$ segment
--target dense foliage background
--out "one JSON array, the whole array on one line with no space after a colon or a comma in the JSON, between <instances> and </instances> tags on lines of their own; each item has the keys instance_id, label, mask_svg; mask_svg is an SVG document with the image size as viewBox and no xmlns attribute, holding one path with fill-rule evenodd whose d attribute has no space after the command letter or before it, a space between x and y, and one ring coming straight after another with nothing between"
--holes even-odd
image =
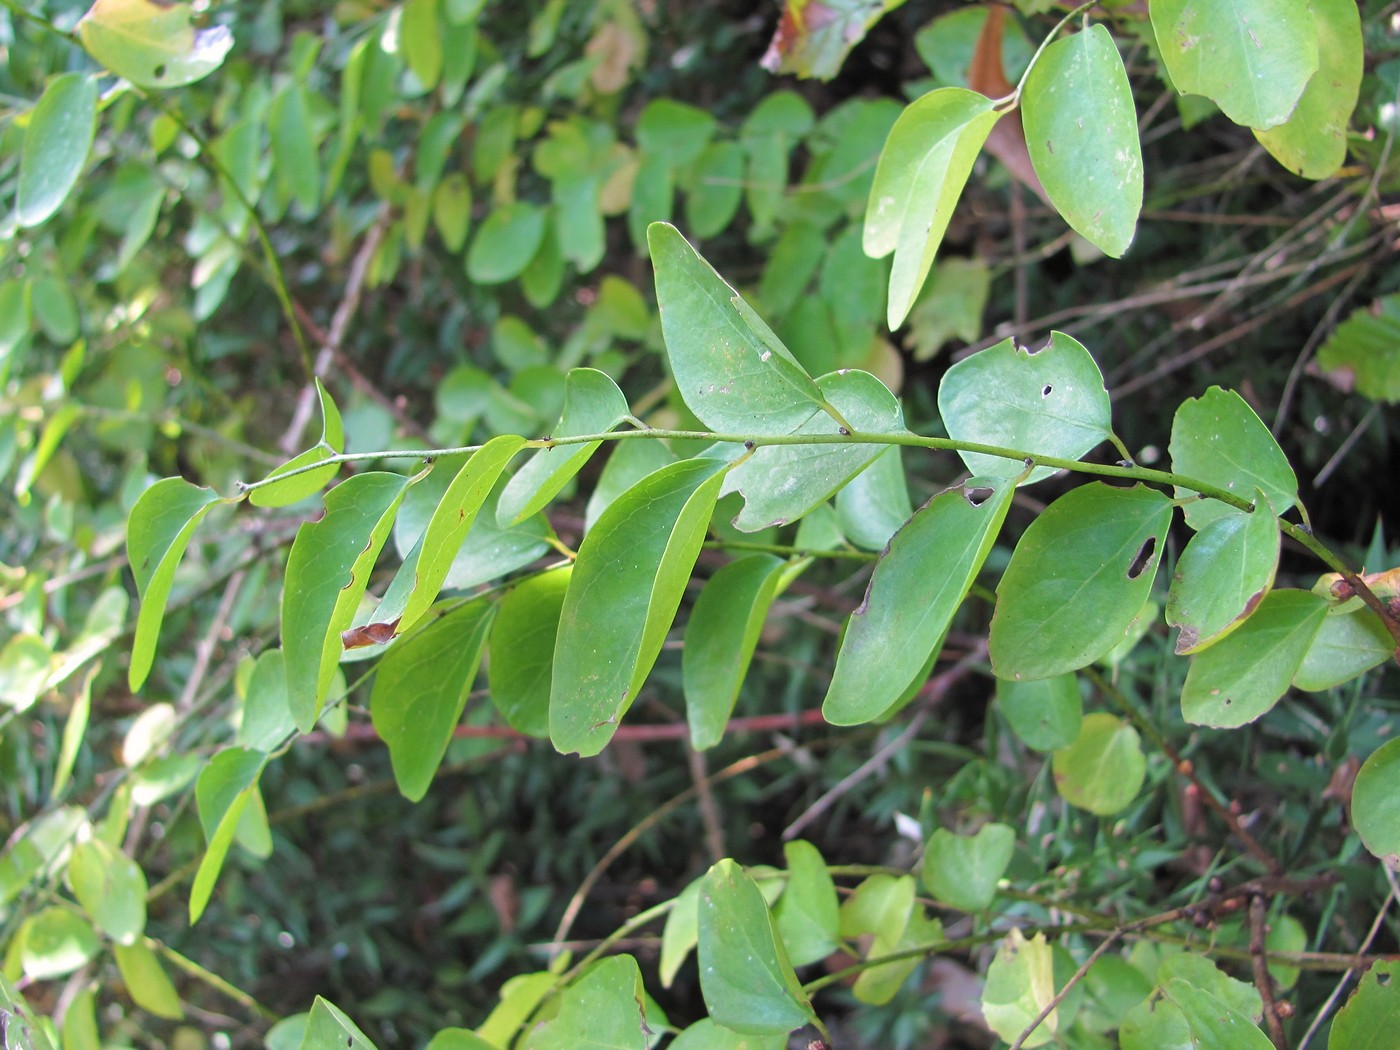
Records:
<instances>
[{"instance_id":1,"label":"dense foliage background","mask_svg":"<svg viewBox=\"0 0 1400 1050\"><path fill-rule=\"evenodd\" d=\"M155 478L178 475L228 496L318 440L318 377L339 406L348 453L451 447L556 427L570 367L608 373L652 427L698 428L670 380L645 244L648 223L671 220L753 305L811 374L863 367L898 393L911 431L942 435L935 394L950 365L1009 336L1037 346L1056 328L1090 347L1114 399L1117 434L1143 467L1163 461L1176 407L1215 384L1238 391L1273 433L1296 472L1313 531L1356 568L1395 567L1396 431L1385 404L1400 398L1393 142L1400 75L1396 4L1362 3L1365 67L1343 169L1310 182L1276 164L1249 131L1165 83L1143 3L1107 3L1095 11L1119 40L1138 113L1147 190L1131 250L1115 261L1072 232L1044 198L1015 131L991 138L953 215L931 279L896 332L885 327L889 265L862 252L862 228L879 151L906 102L939 85L1004 94L1067 7L1030 0L1009 11L943 0L898 5L822 81L768 71L777 9L740 3L285 0L194 7L199 28L227 27L233 45L212 74L169 89L97 80L95 136L71 193L38 221L22 168L36 103L58 77L98 69L73 34L86 2L3 2L1 83L0 476L7 490L1 538L0 801L10 844L0 864L5 986L69 1045L244 1045L324 995L382 1046L418 1046L444 1027L481 1025L511 977L544 969L561 941L578 957L638 915L674 897L719 858L785 868L784 839L808 839L845 883L879 871L914 870L933 828L969 834L991 821L1015 827L1018 843L995 907L943 913L950 948L920 962L878 1006L846 977L820 993L820 1009L839 1047L998 1046L977 1008L995 944L1011 925L1064 930L1059 984L1115 929L1112 971L1090 971L1069 1046L1108 1046L1126 1010L1150 992L1156 955L1186 944L1253 985L1261 930L1294 967L1274 972L1292 1046L1322 1043L1356 956L1397 950L1394 874L1363 849L1347 818L1352 777L1392 732L1398 699L1392 664L1327 692L1292 693L1263 720L1233 733L1186 725L1178 703L1187 666L1160 621L1080 678L1084 707L1131 720L1146 752L1142 792L1103 818L1064 803L1051 765L1001 703L984 656L994 578L959 613L920 701L885 724L838 730L818 716L840 635L884 540L852 497L790 526L737 533L738 496L721 500L681 620L707 577L745 550L815 556L768 613L730 732L706 751L688 745L679 629L607 750L592 760L561 756L474 691L445 761L422 800L406 801L368 717L369 668L352 649L325 717L262 771L257 817L245 820L203 916L192 927L187 903L208 835L193 783L220 747L244 743L276 642L286 547L319 505L212 511L179 567L149 681L135 696L126 678L137 604L125 550L127 514ZM478 527L448 580L450 590L490 593L577 548L602 501L663 462L652 441L602 452L547 511L514 528ZM70 854L75 836L92 846L95 869L149 887L136 941L51 919L87 906ZM622 938L675 1029L705 1015L695 967L656 981L660 924ZM909 511L963 475L958 460L904 449ZM1069 483L1060 477L1017 496L988 568L1004 567L1016 537ZM1287 540L1278 577L1306 590L1327 567ZM443 487L429 479L410 515L421 528ZM858 961L836 951L802 973L809 981ZM412 460L375 457L346 469L417 470ZM1163 556L1169 570L1189 535L1179 524Z\"/></svg>"}]
</instances>

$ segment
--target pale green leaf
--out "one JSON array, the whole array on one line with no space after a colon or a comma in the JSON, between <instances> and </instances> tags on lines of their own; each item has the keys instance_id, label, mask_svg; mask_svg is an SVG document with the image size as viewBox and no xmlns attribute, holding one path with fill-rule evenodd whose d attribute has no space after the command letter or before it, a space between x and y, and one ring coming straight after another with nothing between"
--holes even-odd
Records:
<instances>
[{"instance_id":1,"label":"pale green leaf","mask_svg":"<svg viewBox=\"0 0 1400 1050\"><path fill-rule=\"evenodd\" d=\"M1354 384L1356 390L1364 396L1376 401L1400 402L1400 296L1387 294L1367 307L1355 310L1337 327L1318 351L1318 365L1323 369L1337 374L1337 378Z\"/></svg>"},{"instance_id":2,"label":"pale green leaf","mask_svg":"<svg viewBox=\"0 0 1400 1050\"><path fill-rule=\"evenodd\" d=\"M935 829L926 846L922 872L922 882L937 900L965 912L980 912L987 908L995 897L998 883L1011 860L1015 846L1015 831L1005 824L988 823L972 835L957 835L943 828Z\"/></svg>"},{"instance_id":3,"label":"pale green leaf","mask_svg":"<svg viewBox=\"0 0 1400 1050\"><path fill-rule=\"evenodd\" d=\"M1178 655L1192 654L1220 640L1244 622L1260 603L1273 584L1279 558L1281 533L1262 492L1256 491L1258 509L1253 513L1235 512L1214 519L1191 538L1177 563L1167 600L1166 621L1180 630L1175 647Z\"/></svg>"},{"instance_id":4,"label":"pale green leaf","mask_svg":"<svg viewBox=\"0 0 1400 1050\"><path fill-rule=\"evenodd\" d=\"M196 30L191 24L191 4L153 0L97 0L77 24L78 37L89 53L112 72L144 88L174 88L198 81L219 67L234 42L227 25L215 25Z\"/></svg>"},{"instance_id":5,"label":"pale green leaf","mask_svg":"<svg viewBox=\"0 0 1400 1050\"><path fill-rule=\"evenodd\" d=\"M439 19L439 0L405 0L399 25L399 40L401 49L408 67L425 89L435 88L442 73L444 56L443 49L444 28Z\"/></svg>"},{"instance_id":6,"label":"pale green leaf","mask_svg":"<svg viewBox=\"0 0 1400 1050\"><path fill-rule=\"evenodd\" d=\"M318 378L316 383L323 424L321 437L317 444L271 472L263 480L264 486L253 490L248 499L256 507L279 507L298 502L323 488L338 471L338 465L332 464L318 470L309 470L270 484L273 479L301 467L312 465L344 450L344 433L341 415L332 397Z\"/></svg>"},{"instance_id":7,"label":"pale green leaf","mask_svg":"<svg viewBox=\"0 0 1400 1050\"><path fill-rule=\"evenodd\" d=\"M374 1044L347 1015L328 1001L318 995L310 1012L299 1050L375 1050Z\"/></svg>"},{"instance_id":8,"label":"pale green leaf","mask_svg":"<svg viewBox=\"0 0 1400 1050\"><path fill-rule=\"evenodd\" d=\"M466 273L470 280L481 285L499 284L520 276L535 255L544 237L546 213L535 205L523 200L496 207L478 229L466 257Z\"/></svg>"},{"instance_id":9,"label":"pale green leaf","mask_svg":"<svg viewBox=\"0 0 1400 1050\"><path fill-rule=\"evenodd\" d=\"M94 138L96 126L97 86L94 77L80 73L66 73L51 81L33 110L23 137L16 194L16 220L21 227L37 226L54 214L68 197L82 173Z\"/></svg>"},{"instance_id":10,"label":"pale green leaf","mask_svg":"<svg viewBox=\"0 0 1400 1050\"><path fill-rule=\"evenodd\" d=\"M1294 676L1293 684L1296 688L1312 692L1326 690L1349 681L1368 670L1389 660L1395 652L1396 642L1376 613L1364 607L1344 612L1329 612L1311 643L1301 665Z\"/></svg>"},{"instance_id":11,"label":"pale green leaf","mask_svg":"<svg viewBox=\"0 0 1400 1050\"><path fill-rule=\"evenodd\" d=\"M1013 928L1001 944L988 970L982 997L982 1012L992 1030L1006 1042L1014 1041L1051 1001L1055 993L1052 952L1042 932L1027 941L1018 928ZM1053 1010L1022 1044L1028 1048L1040 1046L1054 1039L1058 1026L1058 1012Z\"/></svg>"},{"instance_id":12,"label":"pale green leaf","mask_svg":"<svg viewBox=\"0 0 1400 1050\"><path fill-rule=\"evenodd\" d=\"M882 550L913 513L899 446L890 446L879 454L872 463L837 492L835 503L838 519L843 534L853 545L876 551Z\"/></svg>"},{"instance_id":13,"label":"pale green leaf","mask_svg":"<svg viewBox=\"0 0 1400 1050\"><path fill-rule=\"evenodd\" d=\"M763 1035L741 1033L725 1028L706 1017L689 1026L678 1034L673 1042L669 1044L668 1050L784 1050L788 1045L786 1035L778 1033Z\"/></svg>"},{"instance_id":14,"label":"pale green leaf","mask_svg":"<svg viewBox=\"0 0 1400 1050\"><path fill-rule=\"evenodd\" d=\"M562 991L556 1016L530 1029L523 1044L524 1050L646 1050L651 1029L647 1025L643 985L638 965L631 956L621 955L599 961L575 982Z\"/></svg>"},{"instance_id":15,"label":"pale green leaf","mask_svg":"<svg viewBox=\"0 0 1400 1050\"><path fill-rule=\"evenodd\" d=\"M275 173L285 192L308 214L314 214L320 202L321 192L321 171L316 137L312 129L309 94L305 84L291 83L276 95L268 111L268 122Z\"/></svg>"},{"instance_id":16,"label":"pale green leaf","mask_svg":"<svg viewBox=\"0 0 1400 1050\"><path fill-rule=\"evenodd\" d=\"M1400 1024L1400 961L1378 961L1369 968L1334 1019L1328 1041L1328 1050L1386 1050Z\"/></svg>"},{"instance_id":17,"label":"pale green leaf","mask_svg":"<svg viewBox=\"0 0 1400 1050\"><path fill-rule=\"evenodd\" d=\"M825 861L816 847L804 839L784 843L784 854L788 867L787 883L773 910L776 930L792 963L797 967L817 962L838 949L839 905L835 886Z\"/></svg>"},{"instance_id":18,"label":"pale green leaf","mask_svg":"<svg viewBox=\"0 0 1400 1050\"><path fill-rule=\"evenodd\" d=\"M84 965L96 955L101 944L91 925L77 912L55 904L29 917L21 927L18 935L19 955L24 976L35 981L47 981L70 974Z\"/></svg>"},{"instance_id":19,"label":"pale green leaf","mask_svg":"<svg viewBox=\"0 0 1400 1050\"><path fill-rule=\"evenodd\" d=\"M243 813L257 789L258 780L267 761L266 754L239 748L227 748L214 756L200 773L196 785L196 803L207 846L196 872L189 899L190 924L196 923L206 907L229 849L233 842Z\"/></svg>"},{"instance_id":20,"label":"pale green leaf","mask_svg":"<svg viewBox=\"0 0 1400 1050\"><path fill-rule=\"evenodd\" d=\"M1400 793L1396 793L1395 786L1400 776L1400 740L1392 740L1382 745L1368 757L1357 774L1352 793L1351 818L1358 834L1369 851L1392 865L1400 864Z\"/></svg>"},{"instance_id":21,"label":"pale green leaf","mask_svg":"<svg viewBox=\"0 0 1400 1050\"><path fill-rule=\"evenodd\" d=\"M118 944L133 944L145 929L147 883L140 866L128 856L100 839L92 838L75 845L68 865L68 878L76 897L97 928Z\"/></svg>"},{"instance_id":22,"label":"pale green leaf","mask_svg":"<svg viewBox=\"0 0 1400 1050\"><path fill-rule=\"evenodd\" d=\"M489 676L491 700L513 728L530 736L547 737L549 732L549 703L552 678L550 661L541 659L540 653L554 653L560 616L572 569L570 565L523 580L509 591L502 600L491 630Z\"/></svg>"},{"instance_id":23,"label":"pale green leaf","mask_svg":"<svg viewBox=\"0 0 1400 1050\"><path fill-rule=\"evenodd\" d=\"M1070 804L1100 816L1110 816L1127 808L1137 796L1145 777L1146 763L1137 731L1125 721L1105 712L1095 712L1084 717L1076 740L1067 747L1056 751L1053 756L1052 767L1056 790Z\"/></svg>"},{"instance_id":24,"label":"pale green leaf","mask_svg":"<svg viewBox=\"0 0 1400 1050\"><path fill-rule=\"evenodd\" d=\"M142 1009L156 1016L172 1020L180 1020L185 1013L178 992L154 953L143 939L129 945L114 944L114 956L128 995Z\"/></svg>"}]
</instances>

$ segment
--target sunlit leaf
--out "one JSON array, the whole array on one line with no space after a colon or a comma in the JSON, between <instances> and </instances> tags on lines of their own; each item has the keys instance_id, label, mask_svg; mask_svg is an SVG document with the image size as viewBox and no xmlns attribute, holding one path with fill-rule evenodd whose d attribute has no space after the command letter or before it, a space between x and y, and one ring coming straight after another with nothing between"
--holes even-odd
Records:
<instances>
[{"instance_id":1,"label":"sunlit leaf","mask_svg":"<svg viewBox=\"0 0 1400 1050\"><path fill-rule=\"evenodd\" d=\"M55 904L32 915L23 924L18 935L19 955L24 976L35 981L45 981L68 975L83 966L97 954L100 943L90 924L77 912Z\"/></svg>"},{"instance_id":2,"label":"sunlit leaf","mask_svg":"<svg viewBox=\"0 0 1400 1050\"><path fill-rule=\"evenodd\" d=\"M97 928L118 944L127 945L134 943L145 930L147 881L139 865L129 857L100 839L92 838L75 845L68 865L68 877L76 897Z\"/></svg>"},{"instance_id":3,"label":"sunlit leaf","mask_svg":"<svg viewBox=\"0 0 1400 1050\"><path fill-rule=\"evenodd\" d=\"M156 1016L176 1021L183 1017L184 1011L178 992L154 953L143 939L128 945L113 945L114 956L124 985L133 1002L144 1010Z\"/></svg>"},{"instance_id":4,"label":"sunlit leaf","mask_svg":"<svg viewBox=\"0 0 1400 1050\"><path fill-rule=\"evenodd\" d=\"M642 979L637 963L631 956L623 955L601 960L561 993L557 1016L531 1029L523 1044L525 1050L646 1050L651 1030L647 1023Z\"/></svg>"},{"instance_id":5,"label":"sunlit leaf","mask_svg":"<svg viewBox=\"0 0 1400 1050\"><path fill-rule=\"evenodd\" d=\"M24 134L16 193L16 219L21 227L37 226L54 214L68 197L83 170L94 138L96 126L97 87L94 77L79 73L66 73L51 81L32 112Z\"/></svg>"},{"instance_id":6,"label":"sunlit leaf","mask_svg":"<svg viewBox=\"0 0 1400 1050\"><path fill-rule=\"evenodd\" d=\"M109 70L139 86L151 88L174 88L197 81L219 67L233 44L233 36L225 24L196 29L191 24L191 4L157 0L97 0L77 24L78 37L89 53Z\"/></svg>"},{"instance_id":7,"label":"sunlit leaf","mask_svg":"<svg viewBox=\"0 0 1400 1050\"><path fill-rule=\"evenodd\" d=\"M824 718L835 724L851 726L877 718L895 704L919 675L947 629L993 545L1010 504L1014 486L1004 479L974 479L932 498L895 534L877 565L861 605L851 616L823 707Z\"/></svg>"},{"instance_id":8,"label":"sunlit leaf","mask_svg":"<svg viewBox=\"0 0 1400 1050\"><path fill-rule=\"evenodd\" d=\"M347 1015L328 1001L317 995L307 1020L305 1032L299 1050L375 1050L374 1044Z\"/></svg>"},{"instance_id":9,"label":"sunlit leaf","mask_svg":"<svg viewBox=\"0 0 1400 1050\"><path fill-rule=\"evenodd\" d=\"M1028 150L1037 175L1055 207L1075 231L1112 258L1120 257L1132 242L1143 197L1143 168L1132 89L1117 46L1105 26L1096 24L1083 31L1052 42L1038 58L1023 88L1023 119Z\"/></svg>"},{"instance_id":10,"label":"sunlit leaf","mask_svg":"<svg viewBox=\"0 0 1400 1050\"><path fill-rule=\"evenodd\" d=\"M951 439L1076 460L1111 436L1110 402L1098 366L1083 345L1064 333L1053 332L1048 346L1033 351L1006 340L956 363L947 371L938 389L939 412ZM1024 461L970 452L959 452L970 473L1001 477L1016 477L1024 471ZM1021 484L1029 484L1053 475L1054 468L1036 467Z\"/></svg>"}]
</instances>

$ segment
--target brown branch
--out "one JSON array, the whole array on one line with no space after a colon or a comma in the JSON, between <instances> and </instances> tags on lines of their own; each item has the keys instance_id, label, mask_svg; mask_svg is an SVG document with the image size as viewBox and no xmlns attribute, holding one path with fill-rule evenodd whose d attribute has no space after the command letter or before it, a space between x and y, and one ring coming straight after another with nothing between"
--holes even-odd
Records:
<instances>
[{"instance_id":1,"label":"brown branch","mask_svg":"<svg viewBox=\"0 0 1400 1050\"><path fill-rule=\"evenodd\" d=\"M1268 969L1267 952L1265 941L1266 930L1265 899L1263 895L1254 895L1249 904L1250 931L1249 944L1255 982L1262 1000L1263 1016L1270 1039L1277 1050L1288 1050L1288 1040L1283 1027L1279 1004L1274 997L1273 978Z\"/></svg>"}]
</instances>

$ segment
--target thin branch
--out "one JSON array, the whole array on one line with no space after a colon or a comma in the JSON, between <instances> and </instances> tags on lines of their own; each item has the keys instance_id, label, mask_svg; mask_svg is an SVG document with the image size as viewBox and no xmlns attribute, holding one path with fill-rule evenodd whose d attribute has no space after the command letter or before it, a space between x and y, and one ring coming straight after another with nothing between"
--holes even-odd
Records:
<instances>
[{"instance_id":1,"label":"thin branch","mask_svg":"<svg viewBox=\"0 0 1400 1050\"><path fill-rule=\"evenodd\" d=\"M1025 1042L1059 1005L1068 994L1086 975L1089 970L1098 959L1123 936L1123 931L1116 931L1111 933L1101 942L1068 980L1025 1028L1011 1045L1009 1050L1021 1050Z\"/></svg>"},{"instance_id":2,"label":"thin branch","mask_svg":"<svg viewBox=\"0 0 1400 1050\"><path fill-rule=\"evenodd\" d=\"M1271 1040L1277 1050L1288 1050L1288 1041L1283 1026L1279 1005L1274 996L1273 978L1268 969L1267 947L1265 942L1266 932L1266 903L1263 895L1256 895L1250 900L1249 913L1250 929L1249 944L1256 987L1261 997L1264 1021Z\"/></svg>"}]
</instances>

